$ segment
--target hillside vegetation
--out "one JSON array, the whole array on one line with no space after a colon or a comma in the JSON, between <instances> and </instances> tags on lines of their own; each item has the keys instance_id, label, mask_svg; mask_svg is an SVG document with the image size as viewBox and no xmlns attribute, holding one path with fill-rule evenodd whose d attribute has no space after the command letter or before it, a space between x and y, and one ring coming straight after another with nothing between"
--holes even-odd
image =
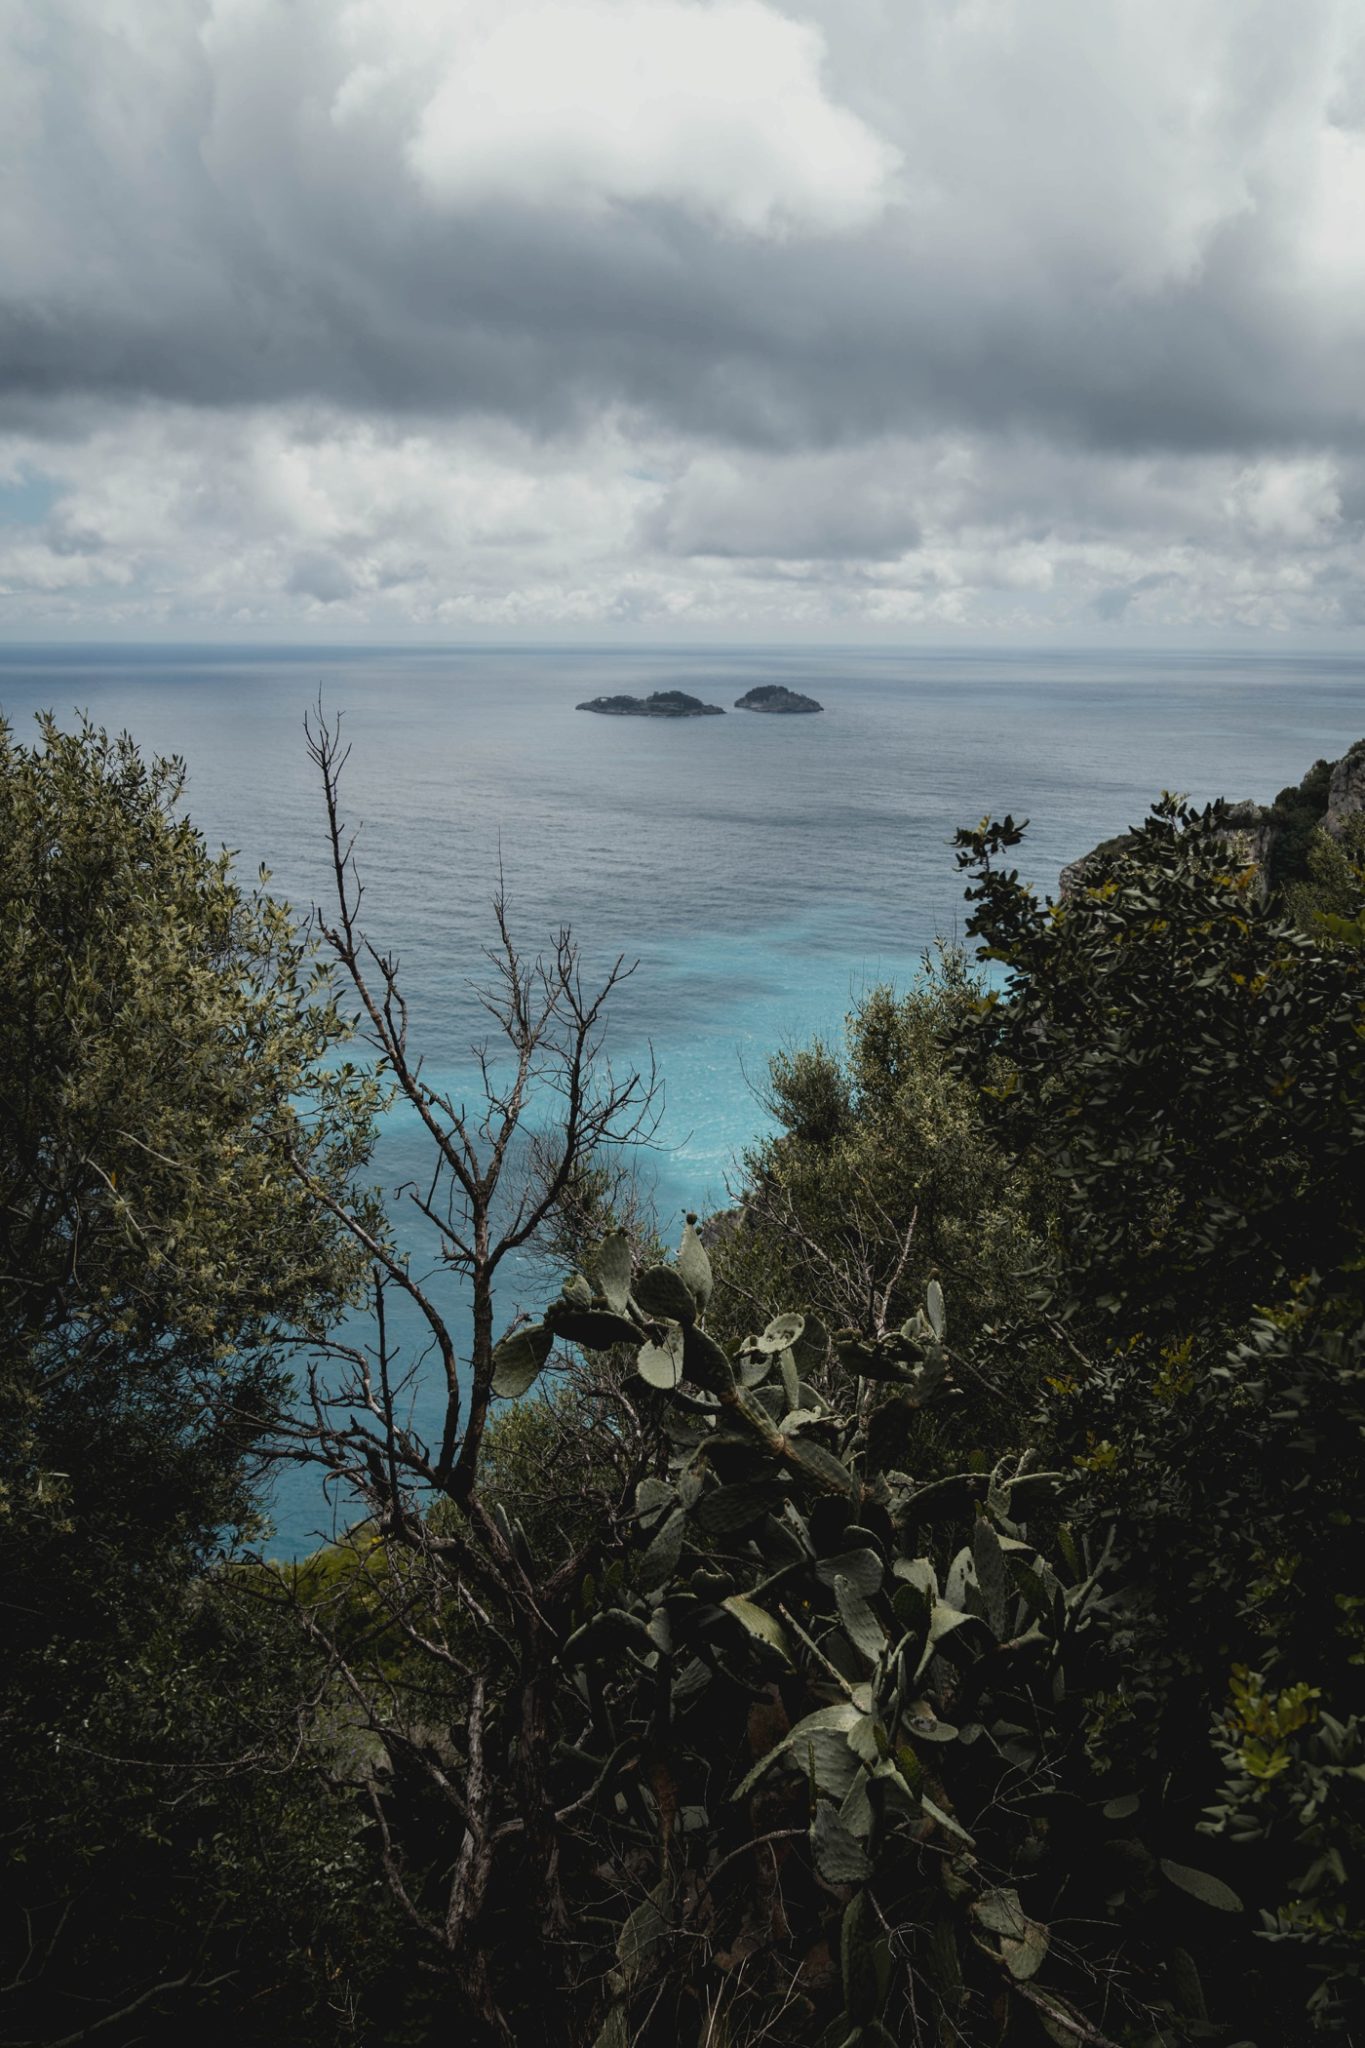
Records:
<instances>
[{"instance_id":1,"label":"hillside vegetation","mask_svg":"<svg viewBox=\"0 0 1365 2048\"><path fill-rule=\"evenodd\" d=\"M1007 817L958 834L975 957L942 956L909 991L868 993L841 1041L776 1056L768 1081L777 1132L746 1156L742 1200L665 1249L633 1204L627 1164L652 1125L651 1076L606 1065L604 1027L618 973L588 987L570 935L528 960L495 905L484 1102L445 1099L425 1079L392 960L364 937L336 731L311 733L334 856L336 899L305 934L265 890L244 892L177 813L178 767L49 723L35 748L0 744L0 1045L6 1658L0 1677L10 1901L0 1912L0 2043L551 2043L553 2048L888 2048L1184 2048L1360 2038L1365 1947L1365 1315L1365 856L1358 822L1282 798L1294 859L1259 869L1236 818L1164 799L1055 904L1037 899L1014 868L1024 829ZM365 1179L378 1113L395 1093L422 1119L432 1152L416 1201L470 1295L474 1337L466 1357ZM292 1568L253 1555L270 1459L311 1466L352 1520L346 1540ZM555 1264L539 1315L498 1332L492 1290L507 1261L539 1246ZM414 1430L407 1395L419 1369L445 1390L439 1435ZM397 1297L426 1336L421 1358L394 1340Z\"/></svg>"}]
</instances>

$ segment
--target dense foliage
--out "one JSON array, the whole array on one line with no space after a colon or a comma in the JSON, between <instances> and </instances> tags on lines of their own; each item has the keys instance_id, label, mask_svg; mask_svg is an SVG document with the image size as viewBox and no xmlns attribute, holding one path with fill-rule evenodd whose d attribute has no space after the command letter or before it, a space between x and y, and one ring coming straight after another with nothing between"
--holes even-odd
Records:
<instances>
[{"instance_id":1,"label":"dense foliage","mask_svg":"<svg viewBox=\"0 0 1365 2048\"><path fill-rule=\"evenodd\" d=\"M1034 1392L1013 1346L993 1358L989 1335L1024 1314L1037 1265L1046 1255L1041 1184L1030 1163L995 1142L980 1089L955 1068L948 1049L984 992L959 953L941 951L906 994L875 986L849 1016L842 1048L818 1042L772 1059L766 1101L778 1132L745 1157L743 1206L715 1229L717 1284L711 1324L726 1336L739 1336L775 1302L800 1301L832 1327L896 1328L914 1311L931 1276L952 1291L960 1346L974 1358L971 1400L878 1416L884 1456L930 1474L993 1441L1022 1443Z\"/></svg>"},{"instance_id":2,"label":"dense foliage","mask_svg":"<svg viewBox=\"0 0 1365 2048\"><path fill-rule=\"evenodd\" d=\"M1116 1535L1115 1669L1094 1703L1093 1753L1143 1796L1141 1838L1172 1823L1197 1825L1236 1851L1235 1883L1261 1921L1259 1942L1211 1959L1210 2009L1250 2031L1268 2004L1285 2038L1306 2021L1291 2012L1301 1983L1316 2024L1345 2024L1361 1993L1360 1861L1365 1835L1361 1600L1358 1585L1365 1455L1362 1306L1365 1289L1365 961L1355 946L1305 934L1236 862L1220 812L1192 813L1167 800L1111 862L1105 880L1059 905L1041 906L1000 859L1020 836L1009 823L959 835L976 905L972 926L1008 976L966 1037L967 1063L983 1080L1000 1141L1041 1163L1052 1187L1056 1248L1047 1283L1048 1304L1072 1332L1076 1362L1053 1378L1041 1429L1078 1475L1073 1511ZM1350 904L1334 912L1349 936Z\"/></svg>"},{"instance_id":3,"label":"dense foliage","mask_svg":"<svg viewBox=\"0 0 1365 2048\"><path fill-rule=\"evenodd\" d=\"M478 1310L468 1366L391 1232L358 1185L375 1085L328 1064L341 1022L285 912L239 893L173 811L174 775L95 735L48 733L32 755L6 742L0 928L22 999L3 1023L3 1077L17 1142L6 1150L8 1515L27 1612L0 1695L21 1769L10 1826L28 1872L0 2041L178 2039L186 2024L239 2041L640 2043L1274 2048L1359 2030L1365 1945L1365 1604L1358 1569L1364 1473L1365 874L1357 829L1322 831L1323 776L1281 798L1293 859L1264 884L1227 814L1163 803L1056 904L1038 901L1009 864L1022 832L1009 819L960 834L980 968L947 957L907 995L871 991L845 1037L773 1061L774 1135L748 1156L741 1202L665 1253L627 1207L610 1160L648 1114L648 1082L598 1064L604 989L587 991L567 933L542 965L520 959L499 903L486 1112L434 1094L409 1046L392 963L358 933L334 733L314 739L337 857L338 913L323 931L382 1072L422 1116L437 1162L420 1196ZM223 1531L251 1516L251 1458L267 1426L355 1504L348 1538L293 1569L223 1563ZM545 1310L493 1341L493 1275L538 1236L577 1265ZM411 1425L411 1373L385 1305L399 1292L417 1309L447 1380L438 1441ZM325 1357L302 1409L282 1410L289 1341L306 1334ZM374 1328L328 1326L367 1273Z\"/></svg>"},{"instance_id":4,"label":"dense foliage","mask_svg":"<svg viewBox=\"0 0 1365 2048\"><path fill-rule=\"evenodd\" d=\"M221 1976L236 1945L205 1932L204 1841L228 1825L219 1788L239 1755L252 1760L251 1827L280 1835L263 1817L305 1779L270 1777L288 1743L242 1732L270 1695L287 1735L299 1682L297 1652L261 1643L202 1577L229 1532L259 1518L253 1461L288 1386L290 1341L333 1320L363 1274L349 1236L301 1193L290 1156L305 1156L344 1187L369 1146L371 1089L326 1065L343 1026L286 911L264 893L245 894L177 810L181 769L89 728L63 734L48 720L32 749L0 727L0 1273L0 1529L5 1541L0 1719L6 1758L3 1829L14 1882L0 1918L6 2038L57 2038L134 2005L143 2031L168 1998ZM265 1923L276 1910L237 1886L220 1919Z\"/></svg>"}]
</instances>

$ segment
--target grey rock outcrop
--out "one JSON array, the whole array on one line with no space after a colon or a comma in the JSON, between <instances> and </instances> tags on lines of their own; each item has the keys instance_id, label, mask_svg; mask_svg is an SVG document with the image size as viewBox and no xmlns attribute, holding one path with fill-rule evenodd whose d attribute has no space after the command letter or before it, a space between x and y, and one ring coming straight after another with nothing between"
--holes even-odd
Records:
<instances>
[{"instance_id":1,"label":"grey rock outcrop","mask_svg":"<svg viewBox=\"0 0 1365 2048\"><path fill-rule=\"evenodd\" d=\"M1263 900L1273 887L1278 890L1304 875L1313 832L1317 826L1339 839L1349 820L1365 811L1365 742L1362 738L1334 763L1318 761L1298 785L1283 789L1271 805L1247 799L1224 806L1224 817L1229 839L1241 861L1258 869L1257 888ZM1113 864L1133 842L1133 834L1122 834L1099 845L1064 867L1059 878L1059 896L1064 899L1101 882Z\"/></svg>"},{"instance_id":2,"label":"grey rock outcrop","mask_svg":"<svg viewBox=\"0 0 1365 2048\"><path fill-rule=\"evenodd\" d=\"M1349 819L1365 810L1365 739L1355 743L1335 765L1332 771L1326 812L1322 820L1323 829L1336 839L1341 836Z\"/></svg>"},{"instance_id":3,"label":"grey rock outcrop","mask_svg":"<svg viewBox=\"0 0 1365 2048\"><path fill-rule=\"evenodd\" d=\"M1278 826L1272 808L1248 799L1227 805L1225 809L1225 821L1229 829L1229 838L1242 862L1258 869L1260 887L1263 894L1270 853Z\"/></svg>"}]
</instances>

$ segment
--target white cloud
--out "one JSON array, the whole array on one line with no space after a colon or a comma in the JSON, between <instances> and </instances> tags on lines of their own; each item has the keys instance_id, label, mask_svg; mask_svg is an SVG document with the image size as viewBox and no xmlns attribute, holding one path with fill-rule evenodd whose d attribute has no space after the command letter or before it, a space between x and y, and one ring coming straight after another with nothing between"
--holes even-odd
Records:
<instances>
[{"instance_id":1,"label":"white cloud","mask_svg":"<svg viewBox=\"0 0 1365 2048\"><path fill-rule=\"evenodd\" d=\"M501 200L553 210L650 203L676 206L707 221L751 234L847 231L874 220L886 204L898 154L853 114L829 100L822 82L823 37L759 0L500 0L453 6L438 77L407 146L408 161L427 194L438 203L465 210ZM357 81L353 73L334 105L343 122L356 105Z\"/></svg>"},{"instance_id":2,"label":"white cloud","mask_svg":"<svg viewBox=\"0 0 1365 2048\"><path fill-rule=\"evenodd\" d=\"M1329 458L1267 460L1246 467L1234 480L1228 501L1229 516L1255 538L1293 546L1329 538L1341 515L1341 504L1336 464Z\"/></svg>"},{"instance_id":3,"label":"white cloud","mask_svg":"<svg viewBox=\"0 0 1365 2048\"><path fill-rule=\"evenodd\" d=\"M1365 132L1329 124L1320 129L1298 246L1301 263L1320 287L1345 286L1358 295L1365 294ZM1358 297L1357 314L1365 312Z\"/></svg>"},{"instance_id":4,"label":"white cloud","mask_svg":"<svg viewBox=\"0 0 1365 2048\"><path fill-rule=\"evenodd\" d=\"M1326 460L1117 459L980 436L903 437L825 453L723 458L667 436L645 438L625 415L601 422L589 434L546 442L505 426L353 419L311 408L210 417L189 408L146 407L63 447L17 438L0 442L0 478L45 479L57 494L41 525L6 526L0 497L0 623L16 633L45 621L88 632L108 623L188 634L254 625L287 633L380 631L556 633L613 626L658 632L887 633L902 631L1095 633L1098 627L1259 629L1312 635L1360 624L1365 552L1360 483Z\"/></svg>"}]
</instances>

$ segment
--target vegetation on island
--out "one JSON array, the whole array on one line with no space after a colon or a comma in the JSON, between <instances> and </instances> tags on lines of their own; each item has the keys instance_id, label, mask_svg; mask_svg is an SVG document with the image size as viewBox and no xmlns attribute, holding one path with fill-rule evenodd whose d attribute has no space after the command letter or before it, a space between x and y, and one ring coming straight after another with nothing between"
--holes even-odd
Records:
<instances>
[{"instance_id":1,"label":"vegetation on island","mask_svg":"<svg viewBox=\"0 0 1365 2048\"><path fill-rule=\"evenodd\" d=\"M770 714L807 714L821 711L824 707L814 698L779 684L756 685L735 700L735 708Z\"/></svg>"},{"instance_id":2,"label":"vegetation on island","mask_svg":"<svg viewBox=\"0 0 1365 2048\"><path fill-rule=\"evenodd\" d=\"M677 718L724 715L723 707L706 703L692 694L676 689L654 692L644 697L621 693L600 696L580 703L576 709L611 716L636 716L656 718Z\"/></svg>"},{"instance_id":3,"label":"vegetation on island","mask_svg":"<svg viewBox=\"0 0 1365 2048\"><path fill-rule=\"evenodd\" d=\"M608 1067L603 1029L624 961L592 985L568 933L531 960L495 906L482 1103L450 1100L426 1083L392 959L365 937L335 729L311 730L333 856L335 900L305 929L266 890L244 891L180 815L178 766L47 722L36 746L0 743L0 1092L3 1096L5 1663L0 1678L10 1902L0 1910L0 2043L498 2044L1004 2048L1268 2048L1359 2033L1365 1948L1365 1603L1357 1566L1365 1508L1365 846L1351 817L1315 824L1289 871L1263 885L1226 813L1164 801L1059 903L1039 902L1012 865L1024 830L1006 817L958 834L976 959L945 953L908 992L870 992L843 1040L778 1055L768 1077L776 1131L745 1158L741 1200L665 1249L632 1203L627 1163L653 1123L653 1076ZM378 1114L397 1092L427 1131L432 1167L412 1194L474 1310L467 1357L366 1179ZM261 1561L261 1475L271 1457L310 1464L352 1517L345 1540L292 1567ZM534 1244L561 1262L537 1317L497 1329L494 1284ZM418 1370L445 1387L439 1438L414 1430L408 1396ZM393 1336L399 1294L426 1335L420 1356Z\"/></svg>"}]
</instances>

